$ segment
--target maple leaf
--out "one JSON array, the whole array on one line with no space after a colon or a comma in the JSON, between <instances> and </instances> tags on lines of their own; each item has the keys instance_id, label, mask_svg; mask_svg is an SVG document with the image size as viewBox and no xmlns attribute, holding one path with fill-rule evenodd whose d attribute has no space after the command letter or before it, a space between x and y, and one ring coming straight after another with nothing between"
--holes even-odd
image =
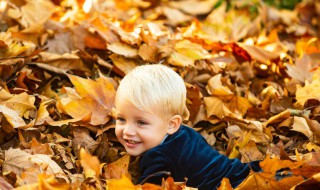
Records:
<instances>
[{"instance_id":1,"label":"maple leaf","mask_svg":"<svg viewBox=\"0 0 320 190\"><path fill-rule=\"evenodd\" d=\"M95 81L90 79L85 79L72 75L68 75L68 76L75 87L75 91L68 90L68 98L63 98L58 102L58 106L65 112L74 118L82 118L86 117L90 112L92 114L90 123L94 125L104 124L110 120L110 115L114 100L115 92L114 85L104 78L100 78Z\"/></svg>"},{"instance_id":2,"label":"maple leaf","mask_svg":"<svg viewBox=\"0 0 320 190\"><path fill-rule=\"evenodd\" d=\"M311 70L313 69L313 62L310 56L306 55L304 55L301 59L297 59L294 65L287 64L287 71L288 75L297 80L303 83L307 82L305 81L310 81L312 78Z\"/></svg>"},{"instance_id":3,"label":"maple leaf","mask_svg":"<svg viewBox=\"0 0 320 190\"><path fill-rule=\"evenodd\" d=\"M40 154L36 154L32 155L26 152L19 149L14 149L10 148L9 150L5 151L5 157L4 161L2 165L4 171L12 171L19 175L25 170L29 168L32 168L35 164L39 166L41 166L42 170L46 173L53 174L64 174L64 173L61 168L57 164L57 163L52 160L48 155Z\"/></svg>"}]
</instances>

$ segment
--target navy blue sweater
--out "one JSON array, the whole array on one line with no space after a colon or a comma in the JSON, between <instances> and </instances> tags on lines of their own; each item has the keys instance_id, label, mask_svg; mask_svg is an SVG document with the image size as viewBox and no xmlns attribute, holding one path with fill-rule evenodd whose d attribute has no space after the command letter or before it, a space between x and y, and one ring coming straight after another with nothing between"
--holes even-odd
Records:
<instances>
[{"instance_id":1,"label":"navy blue sweater","mask_svg":"<svg viewBox=\"0 0 320 190\"><path fill-rule=\"evenodd\" d=\"M259 162L252 162L248 164L241 163L238 159L230 159L212 148L200 134L191 128L182 125L177 132L167 137L163 143L143 153L140 159L140 164L141 176L138 181L138 183L143 183L147 182L157 184L161 184L163 178L169 177L166 173L170 172L171 177L177 182L185 181L186 177L187 179L186 185L190 187L196 187L200 190L209 190L216 189L219 185L223 177L229 178L231 185L234 187L238 186L248 175L250 171L250 168L255 171L260 171Z\"/></svg>"}]
</instances>

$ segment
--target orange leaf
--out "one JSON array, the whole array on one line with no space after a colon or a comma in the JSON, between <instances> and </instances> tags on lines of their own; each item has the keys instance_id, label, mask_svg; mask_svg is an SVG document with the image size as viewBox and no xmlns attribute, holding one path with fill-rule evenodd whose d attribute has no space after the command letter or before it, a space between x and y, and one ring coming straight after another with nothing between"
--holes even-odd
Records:
<instances>
[{"instance_id":1,"label":"orange leaf","mask_svg":"<svg viewBox=\"0 0 320 190\"><path fill-rule=\"evenodd\" d=\"M107 180L107 189L110 190L118 190L122 189L129 190L136 190L140 189L140 185L136 186L133 184L129 178L123 175L120 179L113 179Z\"/></svg>"},{"instance_id":2,"label":"orange leaf","mask_svg":"<svg viewBox=\"0 0 320 190\"><path fill-rule=\"evenodd\" d=\"M233 189L228 178L223 178L221 182L221 184L218 189L219 190L233 190Z\"/></svg>"},{"instance_id":3,"label":"orange leaf","mask_svg":"<svg viewBox=\"0 0 320 190\"><path fill-rule=\"evenodd\" d=\"M107 178L110 179L120 179L124 177L122 176L130 177L130 175L128 171L128 168L130 159L130 155L126 154L128 155L126 155L112 163L107 165L106 169L107 171Z\"/></svg>"},{"instance_id":4,"label":"orange leaf","mask_svg":"<svg viewBox=\"0 0 320 190\"><path fill-rule=\"evenodd\" d=\"M264 172L273 173L273 174L278 170L285 168L288 168L293 169L297 168L303 164L303 162L302 161L298 162L294 162L289 160L281 160L277 158L272 158L269 156L267 156L261 163L260 161L260 166L263 170Z\"/></svg>"},{"instance_id":5,"label":"orange leaf","mask_svg":"<svg viewBox=\"0 0 320 190\"><path fill-rule=\"evenodd\" d=\"M85 174L87 178L90 177L95 177L99 179L100 171L100 163L97 157L95 156L93 156L89 153L83 148L81 148L80 153L80 162L82 167L83 167Z\"/></svg>"}]
</instances>

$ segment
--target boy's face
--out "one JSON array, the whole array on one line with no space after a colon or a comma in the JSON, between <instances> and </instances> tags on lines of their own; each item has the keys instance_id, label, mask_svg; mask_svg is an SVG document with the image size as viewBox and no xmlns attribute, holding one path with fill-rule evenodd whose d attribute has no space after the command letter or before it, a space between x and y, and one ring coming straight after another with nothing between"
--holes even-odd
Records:
<instances>
[{"instance_id":1,"label":"boy's face","mask_svg":"<svg viewBox=\"0 0 320 190\"><path fill-rule=\"evenodd\" d=\"M116 105L117 114L116 127L115 131L117 137L120 142L125 148L129 155L137 156L154 147L160 144L168 132L169 128L169 120L161 117L155 114L143 111L138 109L133 105L127 101L119 101Z\"/></svg>"}]
</instances>

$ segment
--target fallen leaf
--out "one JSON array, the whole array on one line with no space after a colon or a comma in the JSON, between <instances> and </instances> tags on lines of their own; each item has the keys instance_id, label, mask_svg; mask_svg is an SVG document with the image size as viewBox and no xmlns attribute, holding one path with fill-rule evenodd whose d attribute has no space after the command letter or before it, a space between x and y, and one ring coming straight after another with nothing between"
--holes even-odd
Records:
<instances>
[{"instance_id":1,"label":"fallen leaf","mask_svg":"<svg viewBox=\"0 0 320 190\"><path fill-rule=\"evenodd\" d=\"M9 150L5 151L5 158L3 164L3 170L6 171L12 171L19 175L25 170L29 168L33 167L34 164L41 166L44 173L53 174L64 174L63 170L57 164L57 163L52 160L48 155L38 154L32 155L26 152L19 149L14 149L10 148Z\"/></svg>"},{"instance_id":2,"label":"fallen leaf","mask_svg":"<svg viewBox=\"0 0 320 190\"><path fill-rule=\"evenodd\" d=\"M84 148L81 148L80 151L80 158L81 166L83 167L86 178L88 178L92 177L96 179L99 179L100 171L100 163L97 157L95 156L90 155Z\"/></svg>"},{"instance_id":3,"label":"fallen leaf","mask_svg":"<svg viewBox=\"0 0 320 190\"><path fill-rule=\"evenodd\" d=\"M106 165L107 175L107 179L120 179L124 180L125 179L123 179L125 175L126 180L129 179L130 175L128 172L129 163L130 155L126 155L121 158L111 163Z\"/></svg>"},{"instance_id":4,"label":"fallen leaf","mask_svg":"<svg viewBox=\"0 0 320 190\"><path fill-rule=\"evenodd\" d=\"M218 188L217 190L233 190L233 189L228 178L223 178L221 182L221 184Z\"/></svg>"},{"instance_id":5,"label":"fallen leaf","mask_svg":"<svg viewBox=\"0 0 320 190\"><path fill-rule=\"evenodd\" d=\"M24 120L19 116L19 113L14 110L2 105L0 105L0 111L4 116L10 124L12 127L17 128L22 127L20 126L25 126L26 124Z\"/></svg>"}]
</instances>

